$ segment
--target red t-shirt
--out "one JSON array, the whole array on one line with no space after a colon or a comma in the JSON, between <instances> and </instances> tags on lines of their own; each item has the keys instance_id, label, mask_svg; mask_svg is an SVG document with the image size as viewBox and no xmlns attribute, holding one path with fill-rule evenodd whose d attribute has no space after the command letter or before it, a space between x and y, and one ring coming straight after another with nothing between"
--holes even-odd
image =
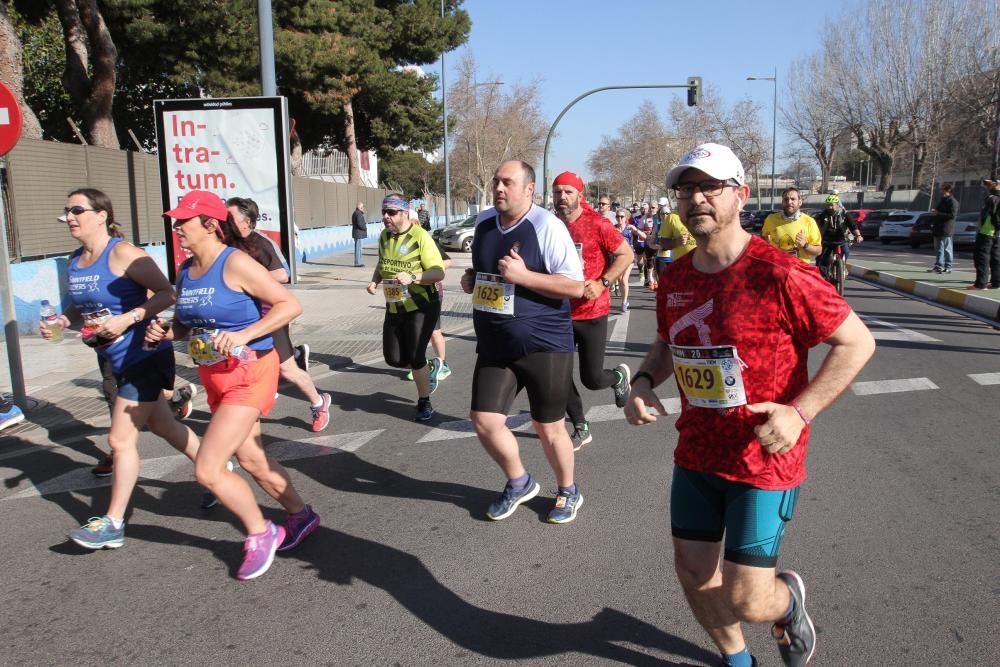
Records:
<instances>
[{"instance_id":1,"label":"red t-shirt","mask_svg":"<svg viewBox=\"0 0 1000 667\"><path fill-rule=\"evenodd\" d=\"M693 252L666 266L657 299L658 334L663 341L678 346L734 345L740 358L747 403L770 401L788 405L808 384L807 351L829 337L845 320L852 309L816 269L775 248L755 235L742 256L732 265L718 274L701 273L692 266ZM675 465L768 490L782 490L795 487L804 480L809 428L805 427L795 447L782 455L768 455L754 435L753 427L765 421L765 416L750 414L743 406L719 409L691 406L681 389L682 412L676 424L680 436L674 457Z\"/></svg>"},{"instance_id":2,"label":"red t-shirt","mask_svg":"<svg viewBox=\"0 0 1000 667\"><path fill-rule=\"evenodd\" d=\"M584 280L594 280L599 281L611 263L609 256L620 247L624 240L622 235L607 218L593 210L585 207L580 216L573 222L567 225L570 235L577 246L584 264ZM604 289L598 298L594 300L579 298L570 299L573 320L586 320L608 315L610 310L610 298L608 289Z\"/></svg>"}]
</instances>

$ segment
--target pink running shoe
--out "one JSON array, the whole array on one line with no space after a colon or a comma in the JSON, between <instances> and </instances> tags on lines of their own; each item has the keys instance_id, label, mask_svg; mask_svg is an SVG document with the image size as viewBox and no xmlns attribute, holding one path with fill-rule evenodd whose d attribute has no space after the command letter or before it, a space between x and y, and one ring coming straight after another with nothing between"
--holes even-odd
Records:
<instances>
[{"instance_id":1,"label":"pink running shoe","mask_svg":"<svg viewBox=\"0 0 1000 667\"><path fill-rule=\"evenodd\" d=\"M250 535L246 538L244 545L245 557L243 562L237 573L237 579L242 580L249 580L261 576L270 568L277 548L285 538L285 531L283 527L277 527L269 520L266 529L262 533Z\"/></svg>"},{"instance_id":2,"label":"pink running shoe","mask_svg":"<svg viewBox=\"0 0 1000 667\"><path fill-rule=\"evenodd\" d=\"M307 504L302 512L295 514L289 514L284 524L285 537L276 551L285 552L294 549L310 534L319 526L320 516Z\"/></svg>"}]
</instances>

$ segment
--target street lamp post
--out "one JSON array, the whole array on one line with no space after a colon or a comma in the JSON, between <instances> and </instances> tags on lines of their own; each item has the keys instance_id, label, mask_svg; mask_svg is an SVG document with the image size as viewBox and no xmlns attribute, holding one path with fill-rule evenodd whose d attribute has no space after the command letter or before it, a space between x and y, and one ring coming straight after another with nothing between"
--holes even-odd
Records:
<instances>
[{"instance_id":1,"label":"street lamp post","mask_svg":"<svg viewBox=\"0 0 1000 667\"><path fill-rule=\"evenodd\" d=\"M571 107L584 98L598 92L609 90L634 89L649 89L684 88L693 91L695 86L700 87L701 78L693 77L698 80L682 84L644 85L612 86L602 87L590 90L578 96L563 108L550 127L545 142L543 154L543 193L542 206L547 208L548 202L549 173L548 162L548 156L551 140L558 123ZM689 105L695 104L689 101Z\"/></svg>"},{"instance_id":2,"label":"street lamp post","mask_svg":"<svg viewBox=\"0 0 1000 667\"><path fill-rule=\"evenodd\" d=\"M770 206L774 210L775 182L775 165L776 143L776 120L777 98L777 72L775 67L773 76L769 77L761 77L749 76L746 80L755 81L769 81L773 83L774 91L772 113L772 146L771 175L771 181Z\"/></svg>"}]
</instances>

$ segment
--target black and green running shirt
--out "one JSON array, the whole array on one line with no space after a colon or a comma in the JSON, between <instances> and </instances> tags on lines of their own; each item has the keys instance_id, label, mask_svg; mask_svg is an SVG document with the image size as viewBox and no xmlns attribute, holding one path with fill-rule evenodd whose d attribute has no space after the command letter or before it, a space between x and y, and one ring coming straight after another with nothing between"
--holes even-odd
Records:
<instances>
[{"instance_id":1,"label":"black and green running shirt","mask_svg":"<svg viewBox=\"0 0 1000 667\"><path fill-rule=\"evenodd\" d=\"M379 238L379 255L378 270L383 282L383 292L386 296L386 307L390 314L423 310L440 300L435 284L425 285L411 283L402 292L400 301L387 290L386 282L392 280L396 274L402 272L416 274L435 268L443 269L444 264L436 244L429 233L418 224L412 224L405 232L395 235L384 229Z\"/></svg>"}]
</instances>

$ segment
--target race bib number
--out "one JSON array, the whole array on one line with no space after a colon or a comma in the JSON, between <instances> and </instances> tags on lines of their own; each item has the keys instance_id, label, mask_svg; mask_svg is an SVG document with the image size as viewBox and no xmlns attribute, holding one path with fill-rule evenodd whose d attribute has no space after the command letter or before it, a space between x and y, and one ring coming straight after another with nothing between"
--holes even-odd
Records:
<instances>
[{"instance_id":1,"label":"race bib number","mask_svg":"<svg viewBox=\"0 0 1000 667\"><path fill-rule=\"evenodd\" d=\"M195 327L191 330L188 345L188 352L193 362L199 365L210 365L222 361L226 358L215 351L214 346L214 338L218 333L218 329L208 329Z\"/></svg>"},{"instance_id":2,"label":"race bib number","mask_svg":"<svg viewBox=\"0 0 1000 667\"><path fill-rule=\"evenodd\" d=\"M410 296L409 295L407 287L395 279L389 279L382 282L385 299L387 303L401 303Z\"/></svg>"},{"instance_id":3,"label":"race bib number","mask_svg":"<svg viewBox=\"0 0 1000 667\"><path fill-rule=\"evenodd\" d=\"M481 311L514 316L514 284L504 281L501 275L485 273L477 273L473 293L473 309Z\"/></svg>"},{"instance_id":4,"label":"race bib number","mask_svg":"<svg viewBox=\"0 0 1000 667\"><path fill-rule=\"evenodd\" d=\"M673 365L679 386L692 406L708 408L728 408L747 404L746 395L742 377L741 364L734 346L719 346L703 347L671 345Z\"/></svg>"}]
</instances>

